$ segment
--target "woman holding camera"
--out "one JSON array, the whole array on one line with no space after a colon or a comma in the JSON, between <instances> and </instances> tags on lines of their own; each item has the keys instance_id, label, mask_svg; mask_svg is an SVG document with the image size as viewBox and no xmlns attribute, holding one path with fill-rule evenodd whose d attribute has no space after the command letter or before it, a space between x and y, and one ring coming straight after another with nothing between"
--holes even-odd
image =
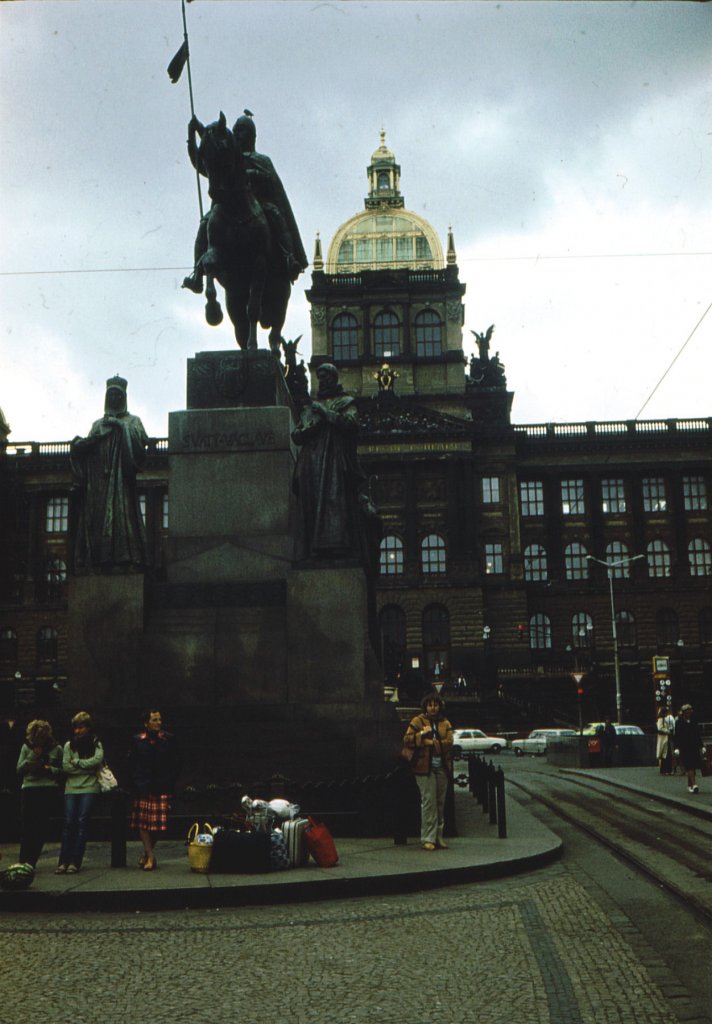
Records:
<instances>
[{"instance_id":1,"label":"woman holding camera","mask_svg":"<svg viewBox=\"0 0 712 1024\"><path fill-rule=\"evenodd\" d=\"M404 745L414 751L410 765L420 792L421 804L421 842L423 850L430 851L448 848L444 838L444 808L447 789L452 773L452 758L453 731L451 723L443 715L444 704L438 693L432 692L425 695L421 703L422 713L412 719L405 734Z\"/></svg>"}]
</instances>

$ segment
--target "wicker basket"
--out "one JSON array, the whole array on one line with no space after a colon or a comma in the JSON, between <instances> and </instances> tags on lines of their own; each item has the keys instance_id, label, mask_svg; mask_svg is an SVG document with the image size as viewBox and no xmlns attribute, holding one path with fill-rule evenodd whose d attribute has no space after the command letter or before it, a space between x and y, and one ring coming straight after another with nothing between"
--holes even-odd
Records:
<instances>
[{"instance_id":1,"label":"wicker basket","mask_svg":"<svg viewBox=\"0 0 712 1024\"><path fill-rule=\"evenodd\" d=\"M191 871L198 873L209 873L213 848L211 844L207 843L199 843L195 841L199 831L199 826L197 822L191 826L188 835L188 843L187 847L189 864ZM205 827L206 831L212 832L211 827L206 823Z\"/></svg>"}]
</instances>

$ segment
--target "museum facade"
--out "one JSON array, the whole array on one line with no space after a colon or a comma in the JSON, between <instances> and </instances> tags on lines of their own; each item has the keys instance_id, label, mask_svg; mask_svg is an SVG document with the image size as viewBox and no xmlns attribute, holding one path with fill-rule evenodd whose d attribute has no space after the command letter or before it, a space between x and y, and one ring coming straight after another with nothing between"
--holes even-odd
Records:
<instances>
[{"instance_id":1,"label":"museum facade","mask_svg":"<svg viewBox=\"0 0 712 1024\"><path fill-rule=\"evenodd\" d=\"M333 363L359 408L359 453L366 487L382 518L376 597L384 685L414 696L430 683L484 702L493 696L527 709L534 726L537 713L568 720L582 701L588 718L615 714L617 696L624 719L644 723L653 719L656 691L675 707L690 700L703 718L712 719L712 526L710 518L712 419L528 424L511 423L512 399L499 353L491 353L492 329L476 334L478 356L464 356L465 305L453 234L449 230L444 250L434 228L404 205L398 164L383 135L370 161L364 208L339 226L324 254L317 238L308 297L311 313L311 377L322 363ZM68 442L13 442L3 419L0 434L0 710L27 711L71 703L73 683L67 659L73 501ZM145 573L146 597L163 582L171 534L171 486L167 440L153 440L138 480L151 562ZM653 678L653 657L667 658L663 671Z\"/></svg>"}]
</instances>

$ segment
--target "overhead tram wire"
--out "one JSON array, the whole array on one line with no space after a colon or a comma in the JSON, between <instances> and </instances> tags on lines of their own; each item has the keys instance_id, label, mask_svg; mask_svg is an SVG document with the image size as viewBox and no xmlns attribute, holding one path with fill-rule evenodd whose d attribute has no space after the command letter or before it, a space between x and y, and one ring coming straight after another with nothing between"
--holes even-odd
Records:
<instances>
[{"instance_id":1,"label":"overhead tram wire","mask_svg":"<svg viewBox=\"0 0 712 1024\"><path fill-rule=\"evenodd\" d=\"M186 264L182 266L160 267L129 267L69 269L26 271L0 271L0 277L19 276L47 276L93 274L114 273L136 273L159 272L183 272L190 267Z\"/></svg>"},{"instance_id":2,"label":"overhead tram wire","mask_svg":"<svg viewBox=\"0 0 712 1024\"><path fill-rule=\"evenodd\" d=\"M516 256L478 256L458 258L458 264L480 262L535 262L567 260L659 258L680 257L699 257L712 256L712 251L695 252L622 253L566 254L536 254ZM159 267L127 267L72 269L56 269L34 270L0 271L0 277L103 273L160 272L171 271L184 272L188 264L178 267L173 266Z\"/></svg>"}]
</instances>

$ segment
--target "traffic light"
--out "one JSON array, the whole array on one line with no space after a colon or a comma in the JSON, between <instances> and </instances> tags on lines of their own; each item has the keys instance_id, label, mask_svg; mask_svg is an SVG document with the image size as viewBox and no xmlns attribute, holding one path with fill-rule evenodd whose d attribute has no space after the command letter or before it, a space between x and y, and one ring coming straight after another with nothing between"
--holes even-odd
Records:
<instances>
[{"instance_id":1,"label":"traffic light","mask_svg":"<svg viewBox=\"0 0 712 1024\"><path fill-rule=\"evenodd\" d=\"M524 642L524 636L525 632L523 624L517 624L517 638L519 642Z\"/></svg>"},{"instance_id":2,"label":"traffic light","mask_svg":"<svg viewBox=\"0 0 712 1024\"><path fill-rule=\"evenodd\" d=\"M577 694L580 699L584 694L584 690L583 687L579 686L577 689Z\"/></svg>"}]
</instances>

